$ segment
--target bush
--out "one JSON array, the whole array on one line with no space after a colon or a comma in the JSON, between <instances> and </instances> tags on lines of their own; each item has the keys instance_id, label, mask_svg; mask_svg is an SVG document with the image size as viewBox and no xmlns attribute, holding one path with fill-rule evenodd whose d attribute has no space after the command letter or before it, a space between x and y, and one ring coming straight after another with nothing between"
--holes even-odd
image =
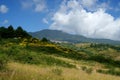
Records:
<instances>
[{"instance_id":1,"label":"bush","mask_svg":"<svg viewBox=\"0 0 120 80\"><path fill-rule=\"evenodd\" d=\"M8 60L6 55L0 54L0 70L2 70L6 68L6 63L7 65Z\"/></svg>"},{"instance_id":2,"label":"bush","mask_svg":"<svg viewBox=\"0 0 120 80\"><path fill-rule=\"evenodd\" d=\"M110 70L106 71L107 74L116 75L116 76L120 76L120 71L116 71L115 69L108 69Z\"/></svg>"},{"instance_id":3,"label":"bush","mask_svg":"<svg viewBox=\"0 0 120 80\"><path fill-rule=\"evenodd\" d=\"M87 68L86 66L82 66L81 68L84 72Z\"/></svg>"},{"instance_id":4,"label":"bush","mask_svg":"<svg viewBox=\"0 0 120 80\"><path fill-rule=\"evenodd\" d=\"M86 71L86 73L91 74L93 70L92 68L88 68Z\"/></svg>"},{"instance_id":5,"label":"bush","mask_svg":"<svg viewBox=\"0 0 120 80\"><path fill-rule=\"evenodd\" d=\"M106 57L102 55L96 54L98 55L93 55L88 58L88 60L91 60L102 63L113 66L120 67L120 61L116 61L109 57Z\"/></svg>"},{"instance_id":6,"label":"bush","mask_svg":"<svg viewBox=\"0 0 120 80\"><path fill-rule=\"evenodd\" d=\"M82 68L82 70L89 74L91 74L93 70L92 68L88 68L85 66L80 67Z\"/></svg>"},{"instance_id":7,"label":"bush","mask_svg":"<svg viewBox=\"0 0 120 80\"><path fill-rule=\"evenodd\" d=\"M100 73L115 75L118 76L120 76L120 71L116 70L113 68L112 68L108 70L104 70L100 69L96 71Z\"/></svg>"},{"instance_id":8,"label":"bush","mask_svg":"<svg viewBox=\"0 0 120 80\"><path fill-rule=\"evenodd\" d=\"M46 38L44 37L40 40L43 42L48 42L50 41Z\"/></svg>"}]
</instances>

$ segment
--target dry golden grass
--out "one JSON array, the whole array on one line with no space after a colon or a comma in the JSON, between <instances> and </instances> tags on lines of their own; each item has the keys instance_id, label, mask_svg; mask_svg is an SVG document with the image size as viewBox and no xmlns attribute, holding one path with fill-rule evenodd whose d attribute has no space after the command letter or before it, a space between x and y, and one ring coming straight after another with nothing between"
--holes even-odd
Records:
<instances>
[{"instance_id":1,"label":"dry golden grass","mask_svg":"<svg viewBox=\"0 0 120 80\"><path fill-rule=\"evenodd\" d=\"M9 63L8 65L8 69L12 71L8 73L7 71L6 74L0 74L0 80L120 80L120 77L116 76L109 75L96 73L94 70L91 74L88 74L84 71L80 69L70 68L66 68L55 66L49 67L51 66L44 66L30 65L26 64L14 63ZM56 72L53 72L53 70L56 70Z\"/></svg>"}]
</instances>

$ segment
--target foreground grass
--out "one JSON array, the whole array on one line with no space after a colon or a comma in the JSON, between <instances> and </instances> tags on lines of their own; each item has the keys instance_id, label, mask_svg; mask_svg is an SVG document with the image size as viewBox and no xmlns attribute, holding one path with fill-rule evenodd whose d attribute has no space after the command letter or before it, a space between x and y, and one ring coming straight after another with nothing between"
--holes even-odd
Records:
<instances>
[{"instance_id":1,"label":"foreground grass","mask_svg":"<svg viewBox=\"0 0 120 80\"><path fill-rule=\"evenodd\" d=\"M92 74L89 74L84 71L81 69L69 68L54 66L44 66L38 65L40 66L36 65L24 64L12 62L13 63L9 63L8 66L8 71L4 72L5 73L0 73L0 80L120 80L120 77L116 76L109 75L96 73L97 72L93 71Z\"/></svg>"}]
</instances>

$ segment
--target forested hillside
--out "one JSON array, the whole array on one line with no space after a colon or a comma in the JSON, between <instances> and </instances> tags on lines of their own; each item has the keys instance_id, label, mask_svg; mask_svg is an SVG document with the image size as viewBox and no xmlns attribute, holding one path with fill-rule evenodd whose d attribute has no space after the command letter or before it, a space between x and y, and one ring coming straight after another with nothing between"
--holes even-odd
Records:
<instances>
[{"instance_id":1,"label":"forested hillside","mask_svg":"<svg viewBox=\"0 0 120 80\"><path fill-rule=\"evenodd\" d=\"M14 29L12 25L11 25L9 26L7 27L9 28L4 27L0 27L0 38L16 38L21 37L22 38L31 37L26 31L22 29L23 28L19 26L19 27L16 28L18 29Z\"/></svg>"}]
</instances>

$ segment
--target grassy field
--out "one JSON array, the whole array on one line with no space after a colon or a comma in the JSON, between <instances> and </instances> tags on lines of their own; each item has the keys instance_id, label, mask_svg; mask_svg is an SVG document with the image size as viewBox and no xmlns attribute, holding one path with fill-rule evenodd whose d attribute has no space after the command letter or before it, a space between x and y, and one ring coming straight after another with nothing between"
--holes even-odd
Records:
<instances>
[{"instance_id":1,"label":"grassy field","mask_svg":"<svg viewBox=\"0 0 120 80\"><path fill-rule=\"evenodd\" d=\"M89 74L87 73L81 69L72 68L68 68L56 66L43 66L39 65L39 66L34 65L24 64L12 62L13 63L9 63L8 66L9 72L4 73L0 73L0 80L120 80L120 77L116 76L109 75L96 73L94 70L91 74Z\"/></svg>"},{"instance_id":2,"label":"grassy field","mask_svg":"<svg viewBox=\"0 0 120 80\"><path fill-rule=\"evenodd\" d=\"M120 80L120 61L119 56L120 58L120 53L119 46L115 46L103 44L76 44L78 45L70 44L57 44L49 42L43 42L37 39L7 39L5 40L1 40L0 43L0 80Z\"/></svg>"}]
</instances>

